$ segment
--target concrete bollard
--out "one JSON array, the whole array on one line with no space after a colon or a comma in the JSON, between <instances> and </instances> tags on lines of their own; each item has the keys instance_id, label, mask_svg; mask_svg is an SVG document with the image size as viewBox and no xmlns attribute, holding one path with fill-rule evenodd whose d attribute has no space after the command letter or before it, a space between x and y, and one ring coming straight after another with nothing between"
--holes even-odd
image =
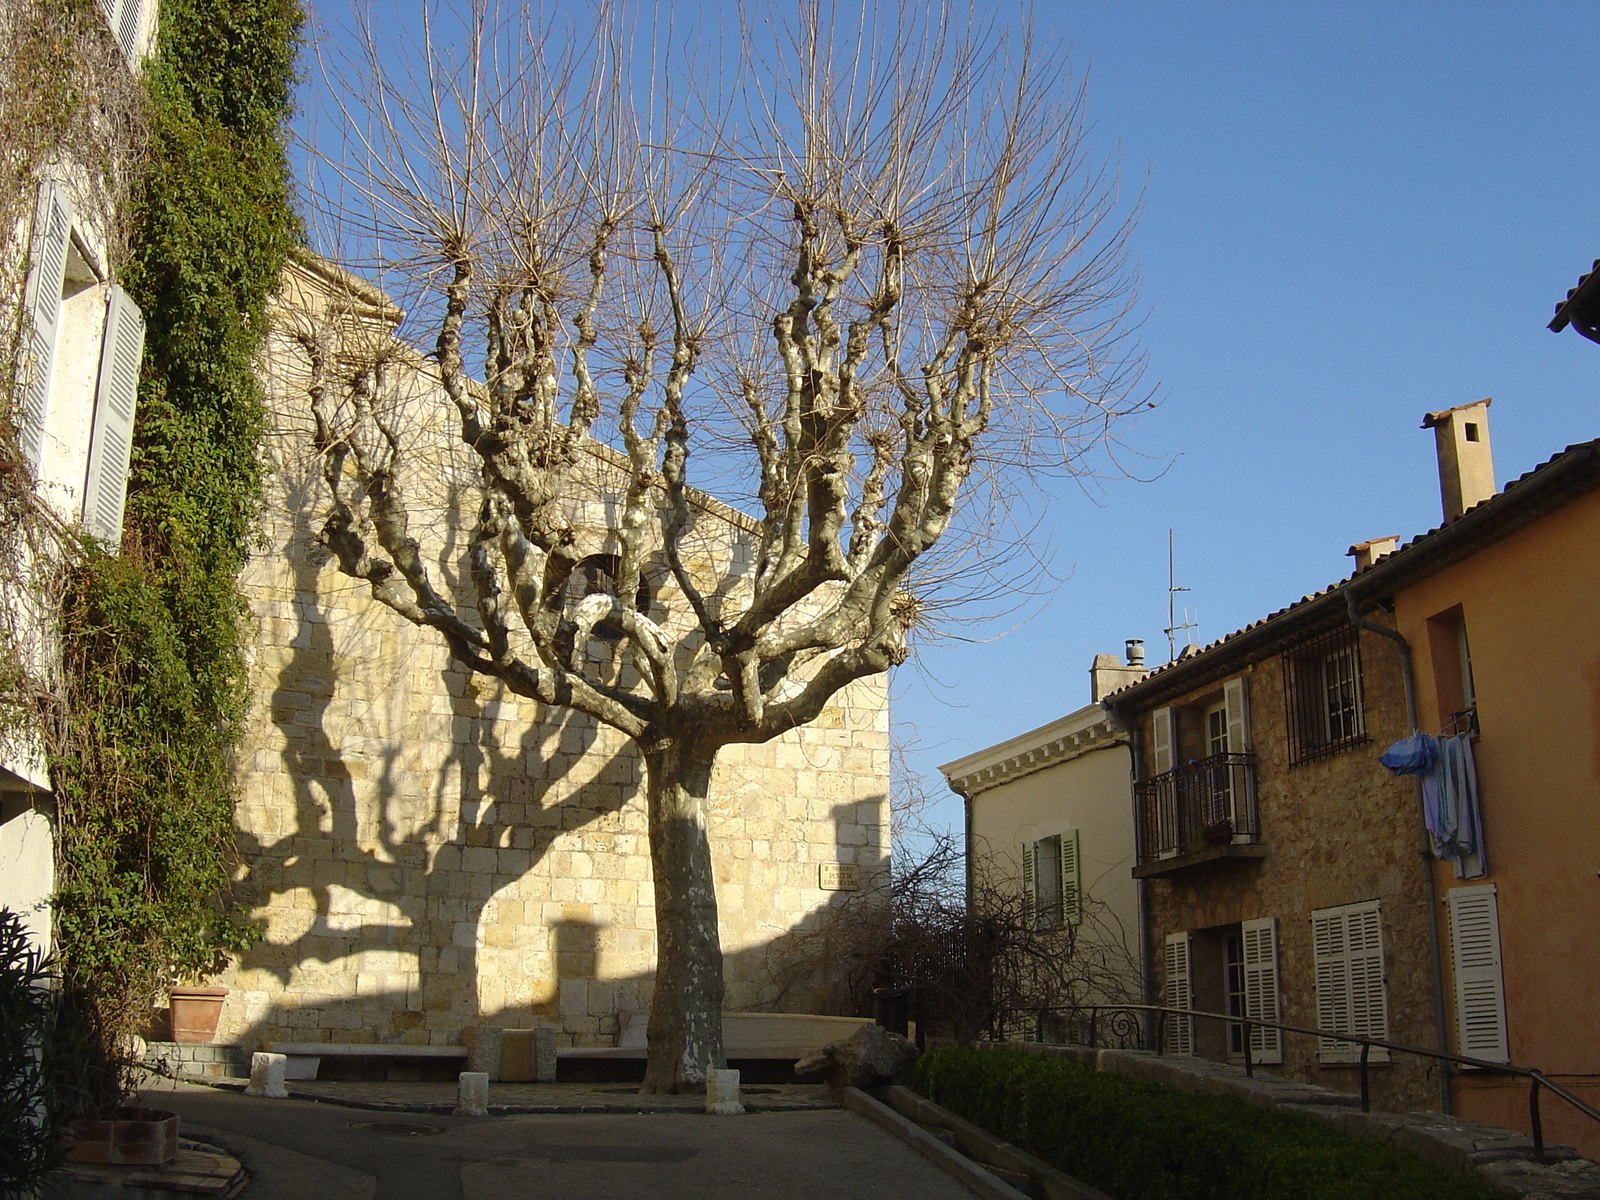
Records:
<instances>
[{"instance_id":1,"label":"concrete bollard","mask_svg":"<svg viewBox=\"0 0 1600 1200\"><path fill-rule=\"evenodd\" d=\"M458 1098L454 1115L481 1117L488 1115L489 1075L485 1072L469 1072L460 1072L458 1086Z\"/></svg>"},{"instance_id":2,"label":"concrete bollard","mask_svg":"<svg viewBox=\"0 0 1600 1200\"><path fill-rule=\"evenodd\" d=\"M480 1027L475 1032L475 1036L470 1043L468 1065L469 1071L487 1073L491 1082L501 1080L506 1030L496 1027Z\"/></svg>"},{"instance_id":3,"label":"concrete bollard","mask_svg":"<svg viewBox=\"0 0 1600 1200\"><path fill-rule=\"evenodd\" d=\"M248 1095L269 1098L287 1098L288 1094L285 1085L286 1056L278 1053L257 1052L252 1055L250 1081L244 1092Z\"/></svg>"},{"instance_id":4,"label":"concrete bollard","mask_svg":"<svg viewBox=\"0 0 1600 1200\"><path fill-rule=\"evenodd\" d=\"M739 1115L746 1112L740 1100L740 1071L733 1069L709 1070L706 1085L706 1112L715 1115Z\"/></svg>"}]
</instances>

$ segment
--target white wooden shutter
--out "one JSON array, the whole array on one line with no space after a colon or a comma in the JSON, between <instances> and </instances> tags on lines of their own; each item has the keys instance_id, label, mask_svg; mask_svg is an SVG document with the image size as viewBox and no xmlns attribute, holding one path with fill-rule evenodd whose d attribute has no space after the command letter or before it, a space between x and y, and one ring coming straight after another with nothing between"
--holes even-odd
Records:
<instances>
[{"instance_id":1,"label":"white wooden shutter","mask_svg":"<svg viewBox=\"0 0 1600 1200\"><path fill-rule=\"evenodd\" d=\"M1187 931L1166 935L1165 942L1166 1005L1173 1008L1190 1009L1192 993L1190 971L1190 935ZM1194 1053L1193 1018L1166 1014L1168 1035L1167 1053L1187 1055Z\"/></svg>"},{"instance_id":2,"label":"white wooden shutter","mask_svg":"<svg viewBox=\"0 0 1600 1200\"><path fill-rule=\"evenodd\" d=\"M86 479L83 518L90 531L115 550L120 542L135 409L146 323L137 304L119 287L112 287L108 304Z\"/></svg>"},{"instance_id":3,"label":"white wooden shutter","mask_svg":"<svg viewBox=\"0 0 1600 1200\"><path fill-rule=\"evenodd\" d=\"M1248 691L1248 682L1243 676L1227 681L1224 686L1224 697L1229 753L1245 753L1251 749Z\"/></svg>"},{"instance_id":4,"label":"white wooden shutter","mask_svg":"<svg viewBox=\"0 0 1600 1200\"><path fill-rule=\"evenodd\" d=\"M1060 893L1060 924L1065 925L1077 925L1082 919L1081 863L1079 849L1079 830L1066 830L1059 835Z\"/></svg>"},{"instance_id":5,"label":"white wooden shutter","mask_svg":"<svg viewBox=\"0 0 1600 1200\"><path fill-rule=\"evenodd\" d=\"M1244 986L1244 1010L1246 1016L1276 1022L1280 1020L1280 1009L1275 918L1270 917L1241 922ZM1267 1064L1283 1063L1282 1036L1281 1030L1253 1027L1250 1036L1251 1055L1255 1062Z\"/></svg>"},{"instance_id":6,"label":"white wooden shutter","mask_svg":"<svg viewBox=\"0 0 1600 1200\"><path fill-rule=\"evenodd\" d=\"M1175 751L1173 721L1173 714L1170 708L1164 707L1152 711L1152 747L1154 774L1164 774L1172 769Z\"/></svg>"},{"instance_id":7,"label":"white wooden shutter","mask_svg":"<svg viewBox=\"0 0 1600 1200\"><path fill-rule=\"evenodd\" d=\"M1022 867L1023 888L1024 924L1027 929L1037 928L1038 910L1037 877L1036 865L1037 842L1029 841L1021 844L1020 850Z\"/></svg>"},{"instance_id":8,"label":"white wooden shutter","mask_svg":"<svg viewBox=\"0 0 1600 1200\"><path fill-rule=\"evenodd\" d=\"M121 50L130 67L136 69L138 64L139 34L144 0L120 0L120 7L113 27Z\"/></svg>"},{"instance_id":9,"label":"white wooden shutter","mask_svg":"<svg viewBox=\"0 0 1600 1200\"><path fill-rule=\"evenodd\" d=\"M1455 984L1459 1053L1495 1062L1509 1062L1509 1053L1495 884L1453 888L1445 895L1449 915L1452 965Z\"/></svg>"},{"instance_id":10,"label":"white wooden shutter","mask_svg":"<svg viewBox=\"0 0 1600 1200\"><path fill-rule=\"evenodd\" d=\"M1312 915L1318 1026L1324 1030L1384 1039L1388 1037L1387 1009L1380 902L1368 902L1315 911ZM1361 1056L1359 1044L1320 1038L1318 1055L1323 1063L1358 1062ZM1388 1051L1374 1047L1369 1054L1369 1062L1388 1062Z\"/></svg>"},{"instance_id":11,"label":"white wooden shutter","mask_svg":"<svg viewBox=\"0 0 1600 1200\"><path fill-rule=\"evenodd\" d=\"M61 186L48 180L41 187L38 215L31 251L31 268L26 286L25 307L28 323L29 373L22 406L20 438L22 452L29 465L37 470L42 454L64 280L74 210Z\"/></svg>"}]
</instances>

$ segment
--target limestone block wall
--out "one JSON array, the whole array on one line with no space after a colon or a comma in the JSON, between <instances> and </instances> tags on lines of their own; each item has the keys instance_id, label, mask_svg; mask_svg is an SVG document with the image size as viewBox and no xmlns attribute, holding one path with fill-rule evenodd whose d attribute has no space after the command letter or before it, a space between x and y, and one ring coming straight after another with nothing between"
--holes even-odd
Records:
<instances>
[{"instance_id":1,"label":"limestone block wall","mask_svg":"<svg viewBox=\"0 0 1600 1200\"><path fill-rule=\"evenodd\" d=\"M1148 880L1153 967L1158 989L1165 995L1163 940L1168 933L1211 928L1257 918L1276 917L1282 1021L1316 1026L1316 994L1310 917L1313 910L1376 899L1381 902L1390 1038L1420 1047L1435 1047L1431 953L1413 781L1392 776L1376 759L1390 743L1408 733L1397 653L1385 639L1363 632L1360 645L1367 742L1316 761L1290 767L1282 657L1275 655L1244 668L1249 688L1261 840L1267 851L1264 860L1222 860L1188 875ZM1428 1060L1397 1054L1392 1064L1374 1069L1373 1104L1392 1111L1438 1107L1438 1089ZM1354 1066L1320 1066L1314 1038L1285 1035L1283 1074L1347 1091L1359 1086ZM1219 679L1169 702L1175 707L1201 705L1222 686ZM1144 737L1144 773L1153 773L1149 736Z\"/></svg>"},{"instance_id":2,"label":"limestone block wall","mask_svg":"<svg viewBox=\"0 0 1600 1200\"><path fill-rule=\"evenodd\" d=\"M655 952L653 897L640 757L625 737L581 713L542 706L451 663L440 637L403 621L330 565L314 537L323 488L310 448L308 415L294 403L292 349L280 335L266 364L277 407L271 488L261 539L242 582L258 627L251 665L256 698L239 756L241 887L263 936L218 982L231 989L219 1029L219 1041L312 1040L455 1044L469 1025L555 1025L572 1044L609 1044L621 1015L648 1007ZM887 697L882 681L868 680L842 693L814 724L769 744L725 749L714 778L711 832L730 1009L760 1008L778 999L765 968L769 951L848 893L823 887L833 863L858 868L862 889L886 884L889 842ZM441 441L427 470L408 482L431 519L416 526L446 583L461 580L462 506L471 503L472 464ZM695 514L694 572L736 577L748 569L752 522L706 497ZM604 508L617 463L597 449L589 494L573 504L578 534L604 551ZM681 632L690 613L661 573L653 579L652 616ZM784 997L789 1010L807 1006L804 992Z\"/></svg>"}]
</instances>

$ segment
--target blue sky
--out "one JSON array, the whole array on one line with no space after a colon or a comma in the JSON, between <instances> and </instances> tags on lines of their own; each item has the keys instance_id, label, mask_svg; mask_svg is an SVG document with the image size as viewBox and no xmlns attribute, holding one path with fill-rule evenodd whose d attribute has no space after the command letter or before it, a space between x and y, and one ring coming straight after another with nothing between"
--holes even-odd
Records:
<instances>
[{"instance_id":1,"label":"blue sky","mask_svg":"<svg viewBox=\"0 0 1600 1200\"><path fill-rule=\"evenodd\" d=\"M1151 661L1165 661L1166 530L1174 529L1178 575L1206 643L1347 574L1346 547L1372 537L1422 533L1440 520L1431 433L1418 429L1423 413L1488 396L1497 475L1504 483L1571 443L1600 437L1600 346L1544 330L1555 304L1600 251L1600 128L1586 112L1583 81L1600 38L1600 3L1164 3L1045 3L1036 14L1071 42L1077 67L1088 70L1096 138L1120 155L1125 180L1144 187L1144 213L1133 238L1148 316L1141 337L1164 400L1125 439L1166 471L1154 482L1108 481L1095 503L1064 488L1049 521L1057 573L1070 575L1031 623L988 644L938 646L898 680L895 719L921 742L914 762L926 774L933 766L1049 721L1088 702L1087 668L1093 653L1120 651L1125 637L1144 637Z\"/></svg>"},{"instance_id":2,"label":"blue sky","mask_svg":"<svg viewBox=\"0 0 1600 1200\"><path fill-rule=\"evenodd\" d=\"M897 676L895 717L916 769L942 791L934 766L1051 720L1086 703L1089 659L1142 636L1152 661L1165 659L1166 530L1175 531L1178 580L1208 642L1346 574L1345 547L1377 535L1421 533L1440 519L1431 434L1418 429L1422 413L1492 395L1491 430L1499 479L1511 479L1571 443L1600 436L1600 346L1544 330L1555 303L1600 250L1600 128L1592 117L1592 58L1600 42L1600 2L1219 2L1215 0L1058 0L1035 7L1036 22L1071 45L1075 68L1087 72L1096 145L1119 157L1126 188L1143 194L1144 213L1131 241L1143 277L1143 342L1163 403L1127 431L1128 465L1152 481L1110 480L1087 491L1064 483L1045 523L1060 584L1030 622L993 641L937 644ZM732 4L678 2L674 19L732 29ZM331 0L318 14L340 21L343 3ZM1020 20L1020 6L1000 4L1002 20ZM959 822L953 800L937 815Z\"/></svg>"}]
</instances>

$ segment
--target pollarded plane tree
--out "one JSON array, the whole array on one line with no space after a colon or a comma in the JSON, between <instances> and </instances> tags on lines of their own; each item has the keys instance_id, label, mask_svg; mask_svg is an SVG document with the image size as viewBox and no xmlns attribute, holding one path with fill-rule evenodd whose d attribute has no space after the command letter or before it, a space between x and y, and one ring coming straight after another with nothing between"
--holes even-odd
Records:
<instances>
[{"instance_id":1,"label":"pollarded plane tree","mask_svg":"<svg viewBox=\"0 0 1600 1200\"><path fill-rule=\"evenodd\" d=\"M658 940L645 1091L691 1088L721 1061L722 965L706 814L713 764L722 746L769 741L812 721L842 688L903 662L954 553L993 556L981 537L1019 472L1066 466L1104 434L1137 375L1137 360L1120 350L1130 290L1112 178L1085 157L1081 95L1056 49L954 11L831 10L817 2L741 14L740 29L699 37L662 29L635 55L627 13L600 13L576 36L555 22L477 8L429 17L407 52L368 15L356 55L327 73L342 149L323 155L331 252L378 275L411 311L403 334L426 345L476 470L477 511L455 589L419 548L405 484L407 440L383 414L395 349L306 338L316 369L310 390L332 503L319 535L339 566L403 619L439 631L455 659L521 695L584 712L633 739L643 756ZM724 497L742 480L759 513L752 566L706 569L695 538L691 461ZM584 557L569 518L594 438L626 455L625 481L610 508L608 570L571 586ZM674 626L653 617L642 580L657 561L690 620Z\"/></svg>"}]
</instances>

